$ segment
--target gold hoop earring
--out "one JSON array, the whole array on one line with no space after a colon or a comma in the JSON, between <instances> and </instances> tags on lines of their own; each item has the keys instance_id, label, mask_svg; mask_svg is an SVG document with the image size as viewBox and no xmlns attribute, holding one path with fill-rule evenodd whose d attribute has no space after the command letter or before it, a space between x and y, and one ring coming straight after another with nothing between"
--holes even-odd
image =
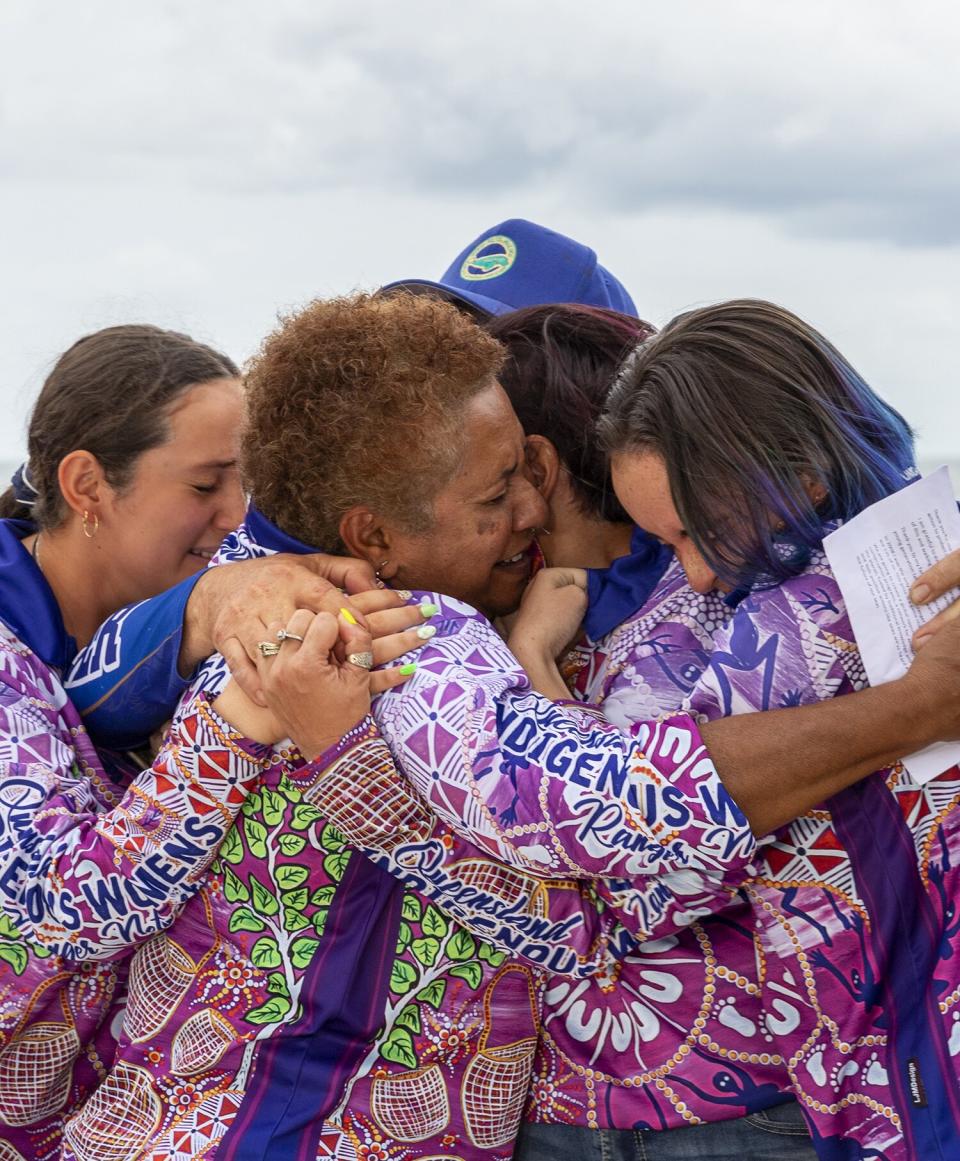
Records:
<instances>
[{"instance_id":1,"label":"gold hoop earring","mask_svg":"<svg viewBox=\"0 0 960 1161\"><path fill-rule=\"evenodd\" d=\"M92 517L92 532L88 523L90 520L90 513L85 509L82 515L82 531L85 537L92 540L96 535L99 529L99 518L95 512Z\"/></svg>"}]
</instances>

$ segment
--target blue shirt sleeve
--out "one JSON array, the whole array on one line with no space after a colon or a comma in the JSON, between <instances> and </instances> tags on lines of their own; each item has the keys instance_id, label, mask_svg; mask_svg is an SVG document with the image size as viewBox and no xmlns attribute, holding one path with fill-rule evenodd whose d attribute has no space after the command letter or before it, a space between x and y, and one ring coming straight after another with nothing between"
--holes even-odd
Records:
<instances>
[{"instance_id":1,"label":"blue shirt sleeve","mask_svg":"<svg viewBox=\"0 0 960 1161\"><path fill-rule=\"evenodd\" d=\"M177 669L185 608L195 584L204 573L204 569L171 589L152 598L121 610L106 621L76 658L64 685L97 745L117 749L135 748L146 741L150 734L170 718L192 675L182 678Z\"/></svg>"}]
</instances>

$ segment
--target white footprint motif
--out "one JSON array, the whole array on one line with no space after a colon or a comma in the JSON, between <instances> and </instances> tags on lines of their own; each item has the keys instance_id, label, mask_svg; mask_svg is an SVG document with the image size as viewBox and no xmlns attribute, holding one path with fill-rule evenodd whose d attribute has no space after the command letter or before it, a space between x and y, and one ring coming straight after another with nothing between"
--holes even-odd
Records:
<instances>
[{"instance_id":1,"label":"white footprint motif","mask_svg":"<svg viewBox=\"0 0 960 1161\"><path fill-rule=\"evenodd\" d=\"M818 1086L823 1086L826 1082L826 1072L823 1066L823 1049L819 1049L812 1054L806 1063L806 1068L809 1074Z\"/></svg>"}]
</instances>

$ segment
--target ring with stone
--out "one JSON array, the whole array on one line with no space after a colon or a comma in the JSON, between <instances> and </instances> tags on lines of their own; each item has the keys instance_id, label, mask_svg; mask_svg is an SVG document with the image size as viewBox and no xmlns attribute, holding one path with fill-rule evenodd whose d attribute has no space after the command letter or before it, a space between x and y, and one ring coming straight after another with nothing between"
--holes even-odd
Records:
<instances>
[{"instance_id":1,"label":"ring with stone","mask_svg":"<svg viewBox=\"0 0 960 1161\"><path fill-rule=\"evenodd\" d=\"M281 628L276 634L278 642L283 642L289 640L295 641L303 643L304 637Z\"/></svg>"},{"instance_id":2,"label":"ring with stone","mask_svg":"<svg viewBox=\"0 0 960 1161\"><path fill-rule=\"evenodd\" d=\"M372 652L365 651L363 652L351 653L347 655L346 659L349 663L365 670L371 670L374 661Z\"/></svg>"},{"instance_id":3,"label":"ring with stone","mask_svg":"<svg viewBox=\"0 0 960 1161\"><path fill-rule=\"evenodd\" d=\"M260 641L257 646L262 656L266 658L276 656L280 651L280 646L277 642L271 641Z\"/></svg>"}]
</instances>

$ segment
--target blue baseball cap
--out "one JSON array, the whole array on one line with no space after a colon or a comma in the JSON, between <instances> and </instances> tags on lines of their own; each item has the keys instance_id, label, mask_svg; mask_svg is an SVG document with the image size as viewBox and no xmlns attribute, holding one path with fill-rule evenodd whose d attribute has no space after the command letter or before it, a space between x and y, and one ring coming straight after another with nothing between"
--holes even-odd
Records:
<instances>
[{"instance_id":1,"label":"blue baseball cap","mask_svg":"<svg viewBox=\"0 0 960 1161\"><path fill-rule=\"evenodd\" d=\"M636 307L624 286L599 263L592 249L566 236L524 219L510 219L493 227L471 242L458 256L439 280L405 279L383 286L381 293L397 289L432 292L490 315L501 315L527 306L556 303L576 303L608 308L637 318Z\"/></svg>"}]
</instances>

